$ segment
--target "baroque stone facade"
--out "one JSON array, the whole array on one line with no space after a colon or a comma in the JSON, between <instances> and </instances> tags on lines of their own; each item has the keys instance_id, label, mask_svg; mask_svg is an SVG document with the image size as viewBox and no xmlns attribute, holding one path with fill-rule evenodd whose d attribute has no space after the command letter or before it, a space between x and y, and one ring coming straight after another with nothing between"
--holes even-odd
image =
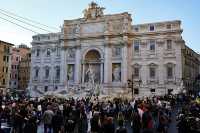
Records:
<instances>
[{"instance_id":1,"label":"baroque stone facade","mask_svg":"<svg viewBox=\"0 0 200 133\"><path fill-rule=\"evenodd\" d=\"M29 86L31 90L37 90L37 92L41 94L46 91L54 91L59 89L74 90L80 91L96 90L100 93L110 95L115 94L128 95L131 91L127 84L127 80L133 78L134 82L134 92L136 96L144 96L157 94L162 95L171 92L178 93L183 87L183 63L183 55L182 50L185 46L185 43L181 35L182 31L181 26L181 22L177 20L173 21L161 22L136 25L132 25L132 19L130 14L126 12L118 14L106 15L103 14L103 9L94 3L91 3L88 8L84 10L84 17L82 18L71 20L65 20L61 32L57 33L41 34L33 36L32 46L31 73L30 85Z\"/></svg>"}]
</instances>

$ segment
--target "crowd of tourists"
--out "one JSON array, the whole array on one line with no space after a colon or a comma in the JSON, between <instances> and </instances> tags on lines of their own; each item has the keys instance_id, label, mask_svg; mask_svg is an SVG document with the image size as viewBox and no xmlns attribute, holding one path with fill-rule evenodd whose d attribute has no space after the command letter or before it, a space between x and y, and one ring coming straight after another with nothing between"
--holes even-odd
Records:
<instances>
[{"instance_id":1,"label":"crowd of tourists","mask_svg":"<svg viewBox=\"0 0 200 133\"><path fill-rule=\"evenodd\" d=\"M134 133L152 133L156 132L161 133L167 133L168 128L171 121L171 114L173 109L177 103L177 97L171 96L167 96L159 97L155 97L130 100L121 99L117 98L111 100L99 99L98 97L78 99L42 98L44 99L17 99L19 100L7 99L5 100L1 98L0 114L1 118L1 123L5 122L12 127L12 133L37 133L37 128L42 125L44 126L43 132L46 133L109 133L128 133L128 130ZM2 133L6 131L1 130Z\"/></svg>"},{"instance_id":2,"label":"crowd of tourists","mask_svg":"<svg viewBox=\"0 0 200 133\"><path fill-rule=\"evenodd\" d=\"M200 133L200 97L198 97L194 100L193 98L193 100L188 103L190 104L182 104L182 108L178 111L177 116L178 125L177 123L178 131L180 133Z\"/></svg>"}]
</instances>

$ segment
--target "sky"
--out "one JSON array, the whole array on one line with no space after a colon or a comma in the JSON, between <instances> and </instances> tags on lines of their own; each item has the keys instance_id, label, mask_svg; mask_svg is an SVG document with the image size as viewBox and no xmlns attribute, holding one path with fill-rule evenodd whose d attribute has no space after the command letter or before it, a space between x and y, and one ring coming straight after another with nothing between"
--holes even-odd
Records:
<instances>
[{"instance_id":1,"label":"sky","mask_svg":"<svg viewBox=\"0 0 200 133\"><path fill-rule=\"evenodd\" d=\"M173 20L182 20L182 27L183 31L182 36L188 46L197 52L200 52L200 41L199 37L200 25L200 0L93 0L98 4L106 8L103 14L112 14L124 12L129 12L132 16L132 24L139 24L153 22ZM59 28L63 23L64 20L68 20L83 17L83 13L82 12L88 5L92 0L0 0L0 9L6 10L16 14L36 21L46 25L55 27ZM26 44L31 46L30 42L32 41L32 35L36 34L1 19L2 17L7 19L9 18L0 13L0 40L9 42L18 45L22 43ZM40 33L47 33L47 32L30 27L24 26ZM53 32L57 32L60 30L49 29Z\"/></svg>"}]
</instances>

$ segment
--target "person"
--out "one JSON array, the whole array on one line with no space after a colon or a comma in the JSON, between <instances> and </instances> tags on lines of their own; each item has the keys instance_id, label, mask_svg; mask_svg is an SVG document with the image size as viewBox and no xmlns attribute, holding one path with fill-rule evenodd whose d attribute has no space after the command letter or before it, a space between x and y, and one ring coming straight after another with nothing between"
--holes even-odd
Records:
<instances>
[{"instance_id":1,"label":"person","mask_svg":"<svg viewBox=\"0 0 200 133\"><path fill-rule=\"evenodd\" d=\"M85 111L81 111L80 114L79 118L77 119L79 119L78 122L78 132L81 133L87 133L88 125L87 121L87 117Z\"/></svg>"},{"instance_id":2,"label":"person","mask_svg":"<svg viewBox=\"0 0 200 133\"><path fill-rule=\"evenodd\" d=\"M94 113L93 118L91 120L91 133L99 133L101 127L100 124L101 126L99 114L98 113Z\"/></svg>"},{"instance_id":3,"label":"person","mask_svg":"<svg viewBox=\"0 0 200 133\"><path fill-rule=\"evenodd\" d=\"M119 126L116 130L116 133L128 133L127 129L124 127L124 121L122 120L120 121L119 122Z\"/></svg>"},{"instance_id":4,"label":"person","mask_svg":"<svg viewBox=\"0 0 200 133\"><path fill-rule=\"evenodd\" d=\"M63 116L61 115L61 111L57 111L57 113L53 116L52 121L53 133L57 133L61 132L63 124Z\"/></svg>"},{"instance_id":5,"label":"person","mask_svg":"<svg viewBox=\"0 0 200 133\"><path fill-rule=\"evenodd\" d=\"M166 133L167 131L167 126L168 120L166 115L161 111L160 110L159 117L159 122L157 131L160 133Z\"/></svg>"},{"instance_id":6,"label":"person","mask_svg":"<svg viewBox=\"0 0 200 133\"><path fill-rule=\"evenodd\" d=\"M102 132L105 133L115 133L115 126L113 120L113 118L112 117L108 117L107 116L106 121L103 126L102 129L103 129Z\"/></svg>"},{"instance_id":7,"label":"person","mask_svg":"<svg viewBox=\"0 0 200 133\"><path fill-rule=\"evenodd\" d=\"M119 123L123 123L124 121L124 117L122 112L119 112L118 115L117 119L118 123L119 125Z\"/></svg>"},{"instance_id":8,"label":"person","mask_svg":"<svg viewBox=\"0 0 200 133\"><path fill-rule=\"evenodd\" d=\"M143 133L153 133L153 127L154 129L153 124L153 119L151 113L149 109L147 109L143 114L142 119L143 129Z\"/></svg>"},{"instance_id":9,"label":"person","mask_svg":"<svg viewBox=\"0 0 200 133\"><path fill-rule=\"evenodd\" d=\"M28 120L26 124L25 125L24 129L24 133L37 133L37 118L33 116L31 116Z\"/></svg>"},{"instance_id":10,"label":"person","mask_svg":"<svg viewBox=\"0 0 200 133\"><path fill-rule=\"evenodd\" d=\"M132 120L131 124L133 132L134 133L140 133L141 125L141 121L140 116L138 110L135 110L135 112L133 112L132 116Z\"/></svg>"},{"instance_id":11,"label":"person","mask_svg":"<svg viewBox=\"0 0 200 133\"><path fill-rule=\"evenodd\" d=\"M70 133L74 133L75 128L76 124L76 122L73 114L71 113L73 112L70 112L68 117L66 118L65 125L65 132Z\"/></svg>"},{"instance_id":12,"label":"person","mask_svg":"<svg viewBox=\"0 0 200 133\"><path fill-rule=\"evenodd\" d=\"M43 115L44 129L44 133L48 133L47 132L48 129L50 133L51 132L52 126L52 119L54 115L53 111L51 110L51 106L49 105L48 104L47 109L44 113Z\"/></svg>"}]
</instances>

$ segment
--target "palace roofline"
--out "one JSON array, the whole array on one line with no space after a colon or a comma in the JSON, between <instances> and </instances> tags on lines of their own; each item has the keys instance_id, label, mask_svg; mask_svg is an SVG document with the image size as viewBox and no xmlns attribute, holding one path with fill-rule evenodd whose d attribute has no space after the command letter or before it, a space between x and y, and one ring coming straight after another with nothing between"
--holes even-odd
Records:
<instances>
[{"instance_id":1,"label":"palace roofline","mask_svg":"<svg viewBox=\"0 0 200 133\"><path fill-rule=\"evenodd\" d=\"M0 43L3 43L14 46L14 44L10 43L0 40Z\"/></svg>"}]
</instances>

